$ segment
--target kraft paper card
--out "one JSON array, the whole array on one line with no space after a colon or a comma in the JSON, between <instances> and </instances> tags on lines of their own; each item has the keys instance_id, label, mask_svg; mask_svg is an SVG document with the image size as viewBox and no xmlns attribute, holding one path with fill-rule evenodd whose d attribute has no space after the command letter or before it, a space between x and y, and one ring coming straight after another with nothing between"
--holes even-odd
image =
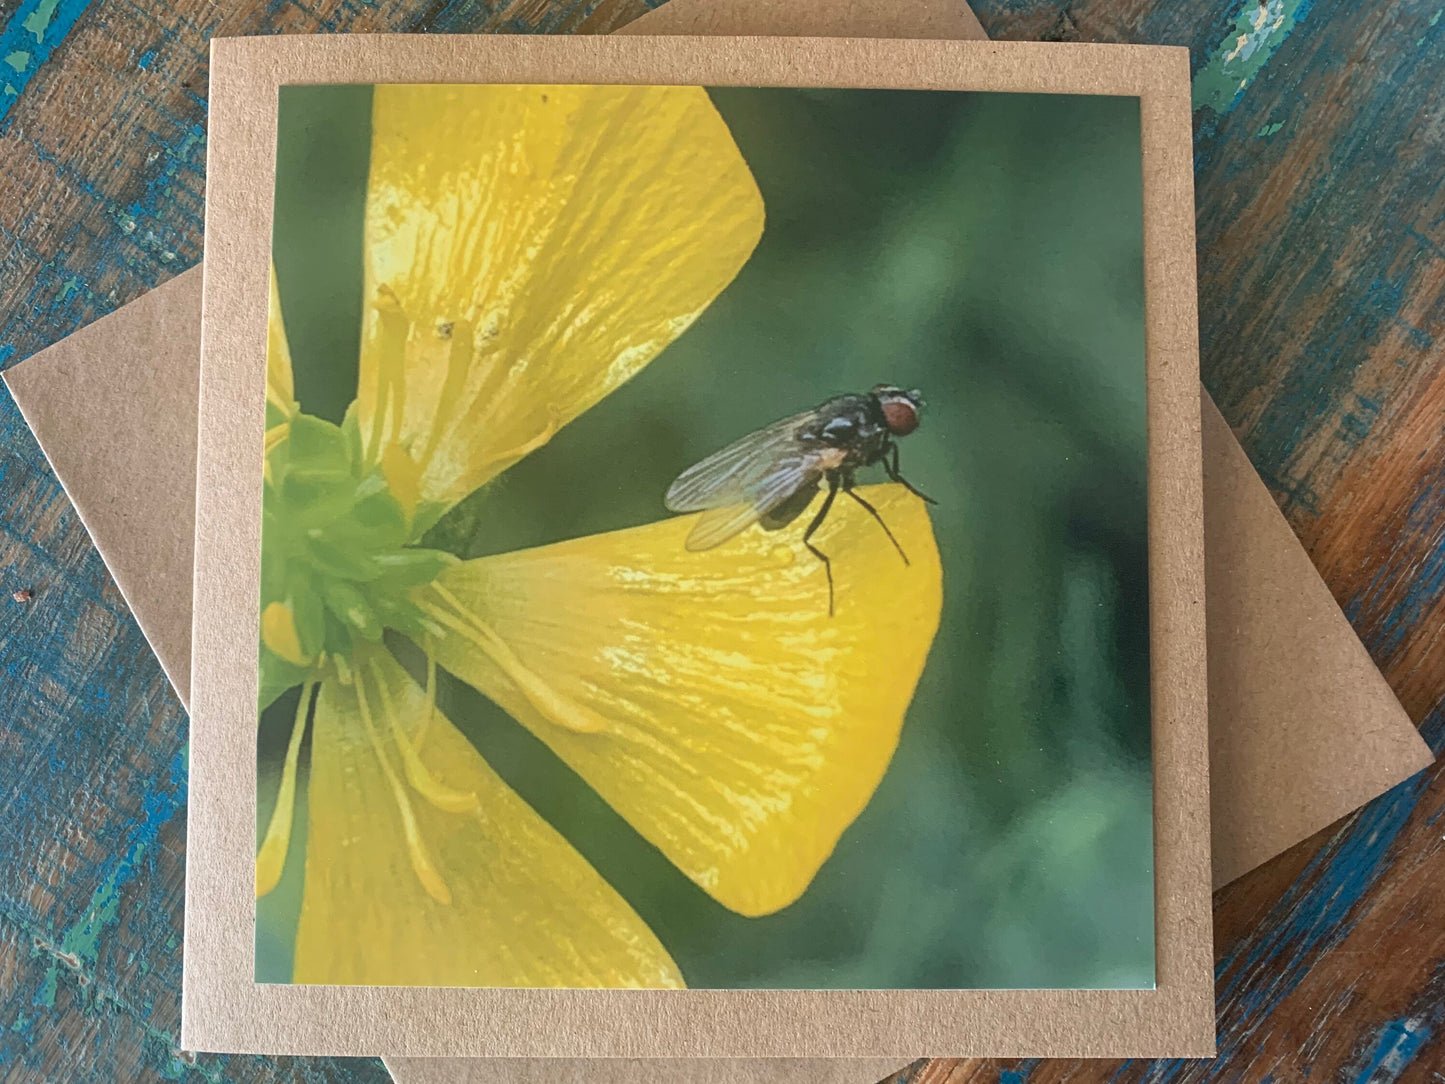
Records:
<instances>
[{"instance_id":1,"label":"kraft paper card","mask_svg":"<svg viewBox=\"0 0 1445 1084\"><path fill-rule=\"evenodd\" d=\"M1229 737L1266 739L1271 756L1238 755L1233 760L1258 771L1242 773L1241 787L1258 787L1258 794L1232 811L1216 790L1216 883L1253 863L1239 854L1262 859L1419 767L1424 755L1414 735L1222 422L1207 404L1205 422L1205 485L1211 528L1221 501L1239 509L1227 531L1209 531L1211 650L1216 664L1211 673L1212 755L1216 768L1233 750ZM20 401L184 697L185 618L183 577L166 572L165 545L130 551L129 538L148 523L184 523L185 501L157 518L157 501L106 499L125 488L96 469L115 465L121 478L133 477L126 453L155 454L156 465L186 465L186 458L149 447L109 447L99 464L70 458L65 416L73 400L48 402L47 388L96 382L88 403L104 405L115 399L119 416L137 416L121 400L130 394L152 407L179 386L174 416L187 421L186 383L173 375L194 368L194 272L71 340L9 374ZM1270 767L1309 780L1312 766L1290 767L1298 752L1311 750L1310 733L1360 725L1383 744L1351 739L1343 745L1361 755L1361 770L1345 777L1316 773L1321 785L1303 787L1293 808L1275 812L1269 806L1285 792L1271 781ZM477 1073L522 1071L514 1062L474 1063L403 1060L392 1062L393 1071L424 1079L500 1079L492 1076L459 1076L468 1064ZM154 332L155 342L147 345L149 365L103 372L84 362L89 352L119 345L118 358L130 356L126 343ZM1278 698L1280 711L1231 731L1232 712L1249 719L1254 695ZM1300 646L1269 635L1271 610L1287 627L1310 630ZM844 1062L837 1070L871 1080L889 1066ZM1248 588L1222 594L1218 586L1232 576L1243 580L1256 563L1261 569ZM1301 711L1294 679L1320 698L1320 711ZM749 1074L798 1071L800 1063L776 1062L749 1065ZM1220 860L1234 820L1245 829L1234 857ZM1232 657L1232 696L1221 697L1219 660ZM1283 660L1251 647L1257 634L1269 649L1285 648ZM1346 689L1358 695L1353 704L1332 703L1332 693ZM168 486L148 490L162 503L178 491ZM732 1071L699 1061L693 1072ZM1360 783L1360 790L1339 791L1341 783ZM1254 547L1276 559L1259 562ZM1230 635L1218 635L1221 614ZM181 617L167 627L166 610ZM1250 814L1263 816L1264 824L1252 824ZM607 1068L622 1070L625 1063L604 1063ZM169 578L180 592L160 586ZM1316 667L1329 681L1300 666ZM1231 553L1217 543L1236 542ZM1225 453L1210 457L1211 444Z\"/></svg>"},{"instance_id":2,"label":"kraft paper card","mask_svg":"<svg viewBox=\"0 0 1445 1084\"><path fill-rule=\"evenodd\" d=\"M1203 1054L1212 1047L1202 516L1187 78L1182 51L822 39L355 39L218 40L213 55L199 435L184 1043L197 1048L504 1056L907 1056L917 1052ZM1052 184L1078 184L1104 207L1094 229L991 233L1024 173L999 168L1021 131L1066 131L1028 206L1060 203ZM1022 299L1044 265L1065 276L1053 289L1100 316L1058 356L1033 335L1035 305L999 305L997 292ZM892 837L940 835L950 866ZM986 924L1023 949L990 955L972 930ZM1067 948L1047 944L1083 893ZM971 220L979 226L941 249L936 230ZM1012 796L1033 771L1045 805ZM990 841L962 862L954 840ZM926 926L918 892L938 893Z\"/></svg>"}]
</instances>

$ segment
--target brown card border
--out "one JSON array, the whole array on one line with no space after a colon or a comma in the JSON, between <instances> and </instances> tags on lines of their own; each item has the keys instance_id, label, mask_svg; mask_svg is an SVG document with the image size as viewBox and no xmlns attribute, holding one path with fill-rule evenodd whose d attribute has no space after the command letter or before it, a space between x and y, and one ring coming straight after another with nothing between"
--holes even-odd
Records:
<instances>
[{"instance_id":1,"label":"brown card border","mask_svg":"<svg viewBox=\"0 0 1445 1084\"><path fill-rule=\"evenodd\" d=\"M834 39L355 36L213 41L202 349L183 1044L188 1049L310 1054L549 1057L1002 1056L1199 1056L1213 1053L1200 420L1194 266L1191 124L1187 51L1178 48ZM253 983L255 790L235 782L254 779L255 618L258 602L266 283L277 92L283 83L478 81L880 87L1127 95L1140 97L1144 163L1152 679L1155 786L1157 989L1148 991L620 991L265 986Z\"/></svg>"}]
</instances>

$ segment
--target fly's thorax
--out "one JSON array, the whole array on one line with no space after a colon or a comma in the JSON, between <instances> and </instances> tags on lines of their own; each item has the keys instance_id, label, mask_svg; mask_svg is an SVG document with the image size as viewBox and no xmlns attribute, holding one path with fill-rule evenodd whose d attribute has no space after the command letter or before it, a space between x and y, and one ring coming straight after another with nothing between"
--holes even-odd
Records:
<instances>
[{"instance_id":1,"label":"fly's thorax","mask_svg":"<svg viewBox=\"0 0 1445 1084\"><path fill-rule=\"evenodd\" d=\"M848 448L867 438L871 430L876 428L875 420L872 416L871 404L867 397L855 395L845 395L833 398L820 405L806 430L806 435L823 443L839 447Z\"/></svg>"},{"instance_id":2,"label":"fly's thorax","mask_svg":"<svg viewBox=\"0 0 1445 1084\"><path fill-rule=\"evenodd\" d=\"M876 403L866 395L842 395L829 400L820 406L803 435L805 439L823 447L816 456L817 465L823 470L854 469L875 463L881 458L887 445L887 431Z\"/></svg>"},{"instance_id":3,"label":"fly's thorax","mask_svg":"<svg viewBox=\"0 0 1445 1084\"><path fill-rule=\"evenodd\" d=\"M293 416L285 439L267 452L263 510L261 625L263 692L269 679L293 684L331 659L349 659L363 642L378 642L388 628L418 639L427 632L425 619L411 595L457 561L448 553L414 546L419 524L390 487L382 464L366 465L352 414L340 426L303 414Z\"/></svg>"}]
</instances>

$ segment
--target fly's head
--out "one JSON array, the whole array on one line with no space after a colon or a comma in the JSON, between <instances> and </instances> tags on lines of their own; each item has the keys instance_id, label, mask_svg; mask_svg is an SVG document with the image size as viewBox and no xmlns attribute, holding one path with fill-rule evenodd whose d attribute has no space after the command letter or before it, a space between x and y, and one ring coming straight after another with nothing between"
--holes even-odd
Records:
<instances>
[{"instance_id":1,"label":"fly's head","mask_svg":"<svg viewBox=\"0 0 1445 1084\"><path fill-rule=\"evenodd\" d=\"M895 437L902 437L914 432L919 425L924 404L920 390L907 390L888 384L878 384L869 393L879 404L890 434Z\"/></svg>"}]
</instances>

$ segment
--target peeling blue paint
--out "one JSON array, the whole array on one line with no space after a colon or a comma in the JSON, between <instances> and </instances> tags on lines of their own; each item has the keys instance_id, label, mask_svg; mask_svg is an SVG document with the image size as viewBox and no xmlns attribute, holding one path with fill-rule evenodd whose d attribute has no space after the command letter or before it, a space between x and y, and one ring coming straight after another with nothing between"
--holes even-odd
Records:
<instances>
[{"instance_id":1,"label":"peeling blue paint","mask_svg":"<svg viewBox=\"0 0 1445 1084\"><path fill-rule=\"evenodd\" d=\"M103 932L116 920L124 888L137 874L162 828L185 804L187 775L185 753L181 750L173 759L169 781L160 781L142 797L142 815L136 823L126 850L92 894L89 904L78 920L61 935L58 945L36 943L37 950L53 957L34 1003L48 1007L53 1006L59 977L59 968L63 966L80 975L82 984L88 984L97 959Z\"/></svg>"},{"instance_id":2,"label":"peeling blue paint","mask_svg":"<svg viewBox=\"0 0 1445 1084\"><path fill-rule=\"evenodd\" d=\"M1195 110L1210 108L1219 115L1230 112L1284 41L1308 13L1314 0L1243 0L1235 24L1234 32L1226 38L1196 73L1193 83L1193 103Z\"/></svg>"},{"instance_id":3,"label":"peeling blue paint","mask_svg":"<svg viewBox=\"0 0 1445 1084\"><path fill-rule=\"evenodd\" d=\"M1341 419L1338 434L1347 447L1356 447L1367 438L1374 424L1378 420L1380 413L1380 404L1363 396L1355 394L1355 409L1344 414Z\"/></svg>"},{"instance_id":4,"label":"peeling blue paint","mask_svg":"<svg viewBox=\"0 0 1445 1084\"><path fill-rule=\"evenodd\" d=\"M63 41L92 0L25 0L0 30L0 55L9 56L24 53L28 58L28 66L17 70L17 76L6 85L14 91L0 98L0 122L5 117L14 101L59 44Z\"/></svg>"},{"instance_id":5,"label":"peeling blue paint","mask_svg":"<svg viewBox=\"0 0 1445 1084\"><path fill-rule=\"evenodd\" d=\"M169 227L168 204L178 184L189 179L197 195L204 190L204 171L206 148L206 135L204 125L192 124L174 141L166 144L159 150L164 163L158 172L147 178L142 196L115 213L115 219L125 233L131 234L133 242L165 263L175 261L181 242ZM139 227L144 221L155 224L137 233Z\"/></svg>"},{"instance_id":6,"label":"peeling blue paint","mask_svg":"<svg viewBox=\"0 0 1445 1084\"><path fill-rule=\"evenodd\" d=\"M1364 1066L1353 1079L1354 1084L1376 1084L1380 1082L1394 1080L1410 1062L1414 1055L1431 1035L1431 1028L1423 1020L1407 1018L1392 1021L1382 1030L1373 1052Z\"/></svg>"},{"instance_id":7,"label":"peeling blue paint","mask_svg":"<svg viewBox=\"0 0 1445 1084\"><path fill-rule=\"evenodd\" d=\"M1445 9L1437 10L1426 26L1430 29L1435 28L1440 22L1443 13L1445 15ZM1416 46L1423 46L1429 37L1428 33L1416 40Z\"/></svg>"},{"instance_id":8,"label":"peeling blue paint","mask_svg":"<svg viewBox=\"0 0 1445 1084\"><path fill-rule=\"evenodd\" d=\"M43 41L45 33L58 5L58 0L40 0L38 4L34 4L34 8L22 21L22 26L33 34L37 43Z\"/></svg>"},{"instance_id":9,"label":"peeling blue paint","mask_svg":"<svg viewBox=\"0 0 1445 1084\"><path fill-rule=\"evenodd\" d=\"M1403 783L1366 807L1314 858L1283 897L1257 925L1258 933L1245 939L1237 949L1220 960L1216 968L1216 996L1220 1004L1229 1005L1232 1020L1220 1021L1219 1058L1230 1059L1242 1043L1251 1042L1257 1020L1263 1019L1297 987L1319 955L1348 936L1355 924L1352 913L1404 827L1428 779L1424 772ZM1445 722L1445 710L1432 716L1436 730ZM1262 976L1268 976L1268 982L1255 985Z\"/></svg>"}]
</instances>

